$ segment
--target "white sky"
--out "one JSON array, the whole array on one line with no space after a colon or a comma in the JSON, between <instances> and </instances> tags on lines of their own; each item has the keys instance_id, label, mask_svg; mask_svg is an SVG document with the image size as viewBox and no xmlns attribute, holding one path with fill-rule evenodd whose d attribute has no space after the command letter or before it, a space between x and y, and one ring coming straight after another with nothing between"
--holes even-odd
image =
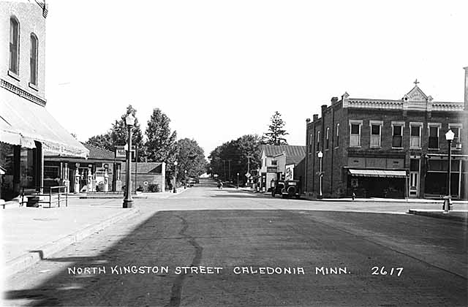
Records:
<instances>
[{"instance_id":1,"label":"white sky","mask_svg":"<svg viewBox=\"0 0 468 307\"><path fill-rule=\"evenodd\" d=\"M143 131L154 108L160 108L171 120L171 129L177 131L179 138L193 138L204 148L206 157L218 145L246 134L261 134L267 131L270 118L276 110L281 113L289 133L287 139L290 145L305 145L305 119L320 111L321 104L329 104L332 96L340 97L346 90L353 98L374 98L399 99L413 88L416 77L421 89L437 101L463 101L464 85L464 67L468 65L468 1L294 1L217 0L213 1L125 1L83 0L77 1L47 0L49 11L47 19L46 92L47 108L69 132L76 133L80 141L86 141L89 137L106 132L131 103L137 110L137 116Z\"/></svg>"}]
</instances>

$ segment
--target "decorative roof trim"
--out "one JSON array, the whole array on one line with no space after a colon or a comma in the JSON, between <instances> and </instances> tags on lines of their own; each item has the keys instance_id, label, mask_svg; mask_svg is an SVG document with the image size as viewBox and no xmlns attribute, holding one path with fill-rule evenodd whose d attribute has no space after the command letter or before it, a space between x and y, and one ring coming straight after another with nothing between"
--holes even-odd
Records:
<instances>
[{"instance_id":1,"label":"decorative roof trim","mask_svg":"<svg viewBox=\"0 0 468 307\"><path fill-rule=\"evenodd\" d=\"M45 107L46 104L46 100L44 100L24 90L19 87L8 82L3 79L0 79L0 87L5 89L21 97L39 105Z\"/></svg>"}]
</instances>

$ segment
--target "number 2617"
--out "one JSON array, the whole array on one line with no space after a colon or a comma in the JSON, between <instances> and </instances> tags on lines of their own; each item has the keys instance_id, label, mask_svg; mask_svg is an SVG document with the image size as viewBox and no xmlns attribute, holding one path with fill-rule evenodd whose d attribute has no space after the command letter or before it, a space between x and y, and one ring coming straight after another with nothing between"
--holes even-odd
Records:
<instances>
[{"instance_id":1,"label":"number 2617","mask_svg":"<svg viewBox=\"0 0 468 307\"><path fill-rule=\"evenodd\" d=\"M403 272L403 268L388 268L388 269L383 266L381 267L375 266L373 267L372 268L372 275L382 275L397 276L401 276L402 272Z\"/></svg>"}]
</instances>

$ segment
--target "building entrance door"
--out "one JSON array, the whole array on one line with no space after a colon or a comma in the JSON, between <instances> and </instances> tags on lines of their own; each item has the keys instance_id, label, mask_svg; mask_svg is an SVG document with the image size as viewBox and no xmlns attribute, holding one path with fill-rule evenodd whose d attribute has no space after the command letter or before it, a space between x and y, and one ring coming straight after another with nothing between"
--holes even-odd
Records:
<instances>
[{"instance_id":1,"label":"building entrance door","mask_svg":"<svg viewBox=\"0 0 468 307\"><path fill-rule=\"evenodd\" d=\"M412 197L419 197L419 172L410 172L409 189L409 196Z\"/></svg>"}]
</instances>

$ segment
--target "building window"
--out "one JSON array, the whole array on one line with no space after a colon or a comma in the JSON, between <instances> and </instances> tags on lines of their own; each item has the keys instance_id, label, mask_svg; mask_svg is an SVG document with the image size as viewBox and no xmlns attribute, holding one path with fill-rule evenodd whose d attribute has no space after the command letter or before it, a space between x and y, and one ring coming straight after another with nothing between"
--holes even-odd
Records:
<instances>
[{"instance_id":1,"label":"building window","mask_svg":"<svg viewBox=\"0 0 468 307\"><path fill-rule=\"evenodd\" d=\"M327 127L326 132L326 148L328 151L329 147L329 127Z\"/></svg>"},{"instance_id":2,"label":"building window","mask_svg":"<svg viewBox=\"0 0 468 307\"><path fill-rule=\"evenodd\" d=\"M429 137L428 148L431 149L439 149L439 126L437 126L431 125L433 126L429 126Z\"/></svg>"},{"instance_id":3,"label":"building window","mask_svg":"<svg viewBox=\"0 0 468 307\"><path fill-rule=\"evenodd\" d=\"M309 153L312 152L313 152L313 142L314 144L313 138L313 134L310 134L309 137Z\"/></svg>"},{"instance_id":4,"label":"building window","mask_svg":"<svg viewBox=\"0 0 468 307\"><path fill-rule=\"evenodd\" d=\"M317 131L317 139L316 150L317 152L320 151L320 131Z\"/></svg>"},{"instance_id":5,"label":"building window","mask_svg":"<svg viewBox=\"0 0 468 307\"><path fill-rule=\"evenodd\" d=\"M360 144L361 129L362 121L358 122L350 122L350 147L358 147L362 144Z\"/></svg>"},{"instance_id":6,"label":"building window","mask_svg":"<svg viewBox=\"0 0 468 307\"><path fill-rule=\"evenodd\" d=\"M376 148L381 147L381 127L383 123L382 122L378 122L370 121L371 130L370 133L371 133L370 138L370 147Z\"/></svg>"},{"instance_id":7,"label":"building window","mask_svg":"<svg viewBox=\"0 0 468 307\"><path fill-rule=\"evenodd\" d=\"M271 164L272 166L276 166L279 164L277 162L279 161L275 160L271 160Z\"/></svg>"},{"instance_id":8,"label":"building window","mask_svg":"<svg viewBox=\"0 0 468 307\"><path fill-rule=\"evenodd\" d=\"M339 135L339 124L337 124L336 127L336 147L339 147L340 142Z\"/></svg>"},{"instance_id":9,"label":"building window","mask_svg":"<svg viewBox=\"0 0 468 307\"><path fill-rule=\"evenodd\" d=\"M19 74L19 23L17 19L11 16L10 21L10 40L9 51L10 55L9 64L9 71L17 75Z\"/></svg>"},{"instance_id":10,"label":"building window","mask_svg":"<svg viewBox=\"0 0 468 307\"><path fill-rule=\"evenodd\" d=\"M392 135L392 147L395 148L402 148L403 146L402 142L403 136L403 125L395 124L392 127L393 130Z\"/></svg>"},{"instance_id":11,"label":"building window","mask_svg":"<svg viewBox=\"0 0 468 307\"><path fill-rule=\"evenodd\" d=\"M30 83L33 85L37 85L38 79L37 81L38 71L38 40L35 34L31 32L31 36L30 38L31 42L30 59Z\"/></svg>"},{"instance_id":12,"label":"building window","mask_svg":"<svg viewBox=\"0 0 468 307\"><path fill-rule=\"evenodd\" d=\"M421 147L421 130L422 124L416 123L418 124L410 124L410 148L415 148L420 149Z\"/></svg>"},{"instance_id":13,"label":"building window","mask_svg":"<svg viewBox=\"0 0 468 307\"><path fill-rule=\"evenodd\" d=\"M449 127L448 127L454 134L454 139L451 144L452 147L457 149L461 149L462 147L460 135L461 135L461 124L449 124Z\"/></svg>"}]
</instances>

